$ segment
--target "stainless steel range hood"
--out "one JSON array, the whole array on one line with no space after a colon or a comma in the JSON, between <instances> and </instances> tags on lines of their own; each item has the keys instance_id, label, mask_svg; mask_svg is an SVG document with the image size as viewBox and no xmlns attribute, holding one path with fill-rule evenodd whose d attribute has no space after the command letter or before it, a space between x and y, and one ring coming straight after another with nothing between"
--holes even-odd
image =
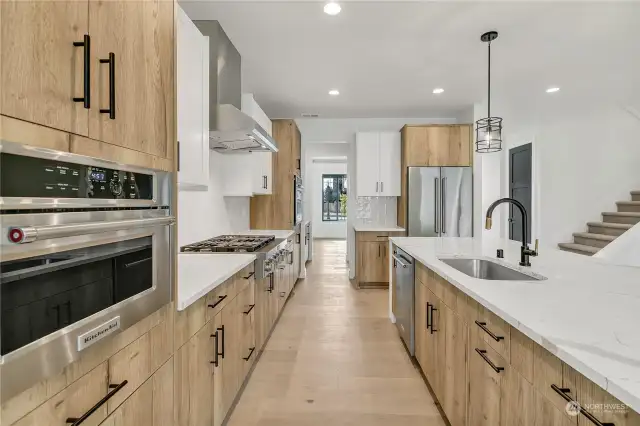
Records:
<instances>
[{"instance_id":1,"label":"stainless steel range hood","mask_svg":"<svg viewBox=\"0 0 640 426\"><path fill-rule=\"evenodd\" d=\"M202 33L209 37L210 55L209 79L210 125L210 149L223 153L232 153L240 151L259 151L278 152L277 145L274 139L252 118L241 111L241 99L242 95L241 78L241 59L240 55L227 36L218 21L197 21L193 21Z\"/></svg>"}]
</instances>

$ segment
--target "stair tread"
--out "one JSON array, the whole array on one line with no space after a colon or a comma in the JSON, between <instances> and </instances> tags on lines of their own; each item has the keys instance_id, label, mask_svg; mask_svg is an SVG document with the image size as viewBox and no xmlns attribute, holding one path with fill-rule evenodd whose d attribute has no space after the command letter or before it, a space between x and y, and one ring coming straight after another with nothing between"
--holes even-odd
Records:
<instances>
[{"instance_id":1,"label":"stair tread","mask_svg":"<svg viewBox=\"0 0 640 426\"><path fill-rule=\"evenodd\" d=\"M607 241L612 241L616 239L618 237L602 234L593 233L585 232L577 232L572 234L575 237L579 237L588 238Z\"/></svg>"},{"instance_id":2,"label":"stair tread","mask_svg":"<svg viewBox=\"0 0 640 426\"><path fill-rule=\"evenodd\" d=\"M619 201L615 203L619 205L627 205L640 206L640 201ZM639 193L638 195L640 195Z\"/></svg>"},{"instance_id":3,"label":"stair tread","mask_svg":"<svg viewBox=\"0 0 640 426\"><path fill-rule=\"evenodd\" d=\"M633 227L633 225L629 224L614 223L606 222L588 222L587 224L588 226L601 227L609 228L622 229L627 229L627 230Z\"/></svg>"},{"instance_id":4,"label":"stair tread","mask_svg":"<svg viewBox=\"0 0 640 426\"><path fill-rule=\"evenodd\" d=\"M573 243L559 243L558 246L564 248L575 250L592 253L596 253L601 249L596 247L579 244Z\"/></svg>"},{"instance_id":5,"label":"stair tread","mask_svg":"<svg viewBox=\"0 0 640 426\"><path fill-rule=\"evenodd\" d=\"M621 216L636 217L640 217L640 212L604 212L601 214L605 215L614 216Z\"/></svg>"},{"instance_id":6,"label":"stair tread","mask_svg":"<svg viewBox=\"0 0 640 426\"><path fill-rule=\"evenodd\" d=\"M631 191L631 194L634 195L640 195L640 190L635 190L637 191Z\"/></svg>"}]
</instances>

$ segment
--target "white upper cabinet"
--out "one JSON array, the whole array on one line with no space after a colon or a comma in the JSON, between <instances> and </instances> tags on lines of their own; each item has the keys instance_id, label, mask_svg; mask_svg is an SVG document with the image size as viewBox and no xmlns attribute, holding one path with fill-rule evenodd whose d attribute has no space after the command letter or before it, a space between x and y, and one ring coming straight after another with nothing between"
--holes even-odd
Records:
<instances>
[{"instance_id":1,"label":"white upper cabinet","mask_svg":"<svg viewBox=\"0 0 640 426\"><path fill-rule=\"evenodd\" d=\"M178 5L177 34L177 130L179 145L178 184L181 189L207 189L209 181L209 38L202 35L195 25Z\"/></svg>"},{"instance_id":2,"label":"white upper cabinet","mask_svg":"<svg viewBox=\"0 0 640 426\"><path fill-rule=\"evenodd\" d=\"M401 196L401 134L398 132L387 132L383 133L379 133L379 169L380 195L385 196Z\"/></svg>"},{"instance_id":3,"label":"white upper cabinet","mask_svg":"<svg viewBox=\"0 0 640 426\"><path fill-rule=\"evenodd\" d=\"M251 153L225 154L223 192L223 196L241 196L264 195L272 194L272 152L252 152ZM270 136L272 133L272 122L255 101L252 94L248 93L242 95L242 112L253 118Z\"/></svg>"},{"instance_id":4,"label":"white upper cabinet","mask_svg":"<svg viewBox=\"0 0 640 426\"><path fill-rule=\"evenodd\" d=\"M356 150L357 196L401 196L401 181L401 141L399 132L361 132L356 134Z\"/></svg>"}]
</instances>

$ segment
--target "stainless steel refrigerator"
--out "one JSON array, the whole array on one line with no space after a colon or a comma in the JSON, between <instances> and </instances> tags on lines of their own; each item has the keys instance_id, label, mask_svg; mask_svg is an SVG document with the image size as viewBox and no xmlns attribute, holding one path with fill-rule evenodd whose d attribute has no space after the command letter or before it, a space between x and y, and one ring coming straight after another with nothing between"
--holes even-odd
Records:
<instances>
[{"instance_id":1,"label":"stainless steel refrigerator","mask_svg":"<svg viewBox=\"0 0 640 426\"><path fill-rule=\"evenodd\" d=\"M473 176L471 167L408 167L408 193L407 228L409 237L473 237Z\"/></svg>"}]
</instances>

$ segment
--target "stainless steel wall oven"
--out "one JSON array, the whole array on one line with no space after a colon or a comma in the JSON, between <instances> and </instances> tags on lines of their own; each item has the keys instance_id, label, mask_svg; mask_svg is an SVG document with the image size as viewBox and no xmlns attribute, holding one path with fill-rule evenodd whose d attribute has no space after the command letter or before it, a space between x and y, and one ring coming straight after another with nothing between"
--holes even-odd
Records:
<instances>
[{"instance_id":1,"label":"stainless steel wall oven","mask_svg":"<svg viewBox=\"0 0 640 426\"><path fill-rule=\"evenodd\" d=\"M77 360L83 350L134 324L171 301L173 253L171 225L175 222L170 210L171 173L134 167L73 154L11 143L0 142L0 336L1 398L3 402L51 375L58 374L67 365Z\"/></svg>"}]
</instances>

